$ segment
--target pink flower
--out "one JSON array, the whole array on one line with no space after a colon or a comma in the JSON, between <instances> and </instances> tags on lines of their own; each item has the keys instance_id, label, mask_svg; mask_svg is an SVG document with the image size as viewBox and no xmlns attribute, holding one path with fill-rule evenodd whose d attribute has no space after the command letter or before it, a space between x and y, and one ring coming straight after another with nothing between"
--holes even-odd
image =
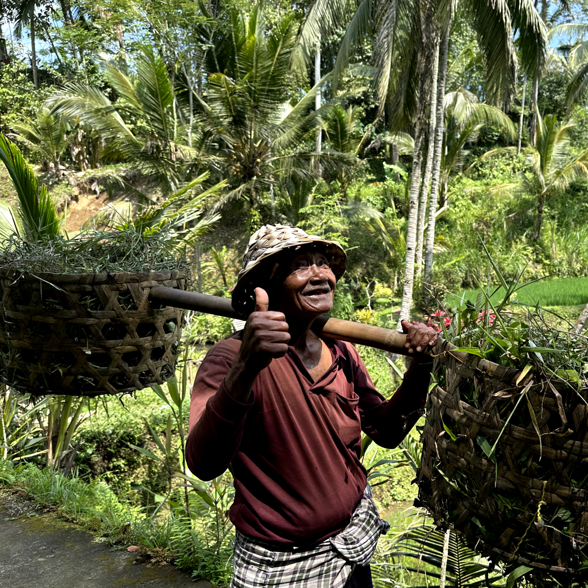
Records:
<instances>
[{"instance_id":1,"label":"pink flower","mask_svg":"<svg viewBox=\"0 0 588 588\"><path fill-rule=\"evenodd\" d=\"M432 312L432 316L439 317L443 317L447 314L445 312L439 309L433 313Z\"/></svg>"},{"instance_id":2,"label":"pink flower","mask_svg":"<svg viewBox=\"0 0 588 588\"><path fill-rule=\"evenodd\" d=\"M444 319L444 323L445 327L449 327L451 325L451 321L450 317L445 317Z\"/></svg>"}]
</instances>

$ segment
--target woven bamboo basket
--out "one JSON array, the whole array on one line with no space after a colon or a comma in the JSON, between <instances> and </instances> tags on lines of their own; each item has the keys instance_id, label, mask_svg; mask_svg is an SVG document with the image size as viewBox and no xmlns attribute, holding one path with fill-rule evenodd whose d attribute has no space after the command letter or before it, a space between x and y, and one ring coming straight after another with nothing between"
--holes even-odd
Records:
<instances>
[{"instance_id":1,"label":"woven bamboo basket","mask_svg":"<svg viewBox=\"0 0 588 588\"><path fill-rule=\"evenodd\" d=\"M181 289L185 288L184 276L178 270L143 273L88 274L23 274L12 271L0 271L0 378L15 389L39 395L54 394L85 396L126 393L164 382L173 375L183 320L183 310L155 305L149 302L150 288L161 285Z\"/></svg>"},{"instance_id":2,"label":"woven bamboo basket","mask_svg":"<svg viewBox=\"0 0 588 588\"><path fill-rule=\"evenodd\" d=\"M581 574L588 558L588 388L556 384L539 378L531 371L525 374L464 353L452 351L446 342L441 342L434 370L438 383L428 398L426 422L423 433L423 455L418 477L420 503L428 509L439 526L452 529L465 538L470 546L494 560L522 564L550 572L574 575Z\"/></svg>"}]
</instances>

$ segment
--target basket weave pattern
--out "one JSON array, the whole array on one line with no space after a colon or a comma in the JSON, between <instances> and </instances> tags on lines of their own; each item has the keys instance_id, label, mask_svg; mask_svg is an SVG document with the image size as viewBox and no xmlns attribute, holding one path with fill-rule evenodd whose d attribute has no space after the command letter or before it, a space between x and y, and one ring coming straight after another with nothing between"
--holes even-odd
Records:
<instances>
[{"instance_id":1,"label":"basket weave pattern","mask_svg":"<svg viewBox=\"0 0 588 588\"><path fill-rule=\"evenodd\" d=\"M532 372L522 379L516 370L492 364L475 356L445 351L439 355L435 369L438 378L444 375L445 389L437 385L429 396L426 421L422 439L424 447L418 478L420 502L430 511L439 526L452 528L467 539L469 545L495 560L516 562L553 572L578 573L579 564L588 554L588 492L585 488L588 475L588 388L576 390L538 379L534 382ZM505 423L521 395L524 395L507 425ZM500 436L494 455L488 451ZM488 371L489 364L498 369ZM511 508L511 500L518 508Z\"/></svg>"},{"instance_id":2,"label":"basket weave pattern","mask_svg":"<svg viewBox=\"0 0 588 588\"><path fill-rule=\"evenodd\" d=\"M94 274L22 274L0 270L0 376L4 382L21 391L36 394L60 394L86 396L131 392L166 380L173 375L183 316L183 310L170 307L156 307L148 301L150 289L156 285L185 289L185 280L178 271L139 273Z\"/></svg>"}]
</instances>

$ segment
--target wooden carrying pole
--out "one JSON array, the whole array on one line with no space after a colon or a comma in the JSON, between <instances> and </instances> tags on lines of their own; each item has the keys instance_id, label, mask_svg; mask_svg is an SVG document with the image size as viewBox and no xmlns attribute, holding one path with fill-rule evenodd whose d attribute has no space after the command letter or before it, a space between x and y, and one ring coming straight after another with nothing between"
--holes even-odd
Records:
<instances>
[{"instance_id":1,"label":"wooden carrying pole","mask_svg":"<svg viewBox=\"0 0 588 588\"><path fill-rule=\"evenodd\" d=\"M325 337L368 346L398 354L408 355L407 350L404 346L406 342L406 335L394 330L323 316L314 321L313 330ZM233 309L230 299L161 286L151 288L149 296L152 301L163 303L169 306L237 319L244 318Z\"/></svg>"}]
</instances>

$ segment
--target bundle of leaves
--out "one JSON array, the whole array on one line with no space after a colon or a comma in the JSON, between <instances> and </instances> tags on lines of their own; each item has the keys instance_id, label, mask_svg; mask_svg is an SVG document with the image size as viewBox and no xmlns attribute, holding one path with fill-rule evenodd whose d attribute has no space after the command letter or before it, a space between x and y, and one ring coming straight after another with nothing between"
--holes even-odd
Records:
<instances>
[{"instance_id":1,"label":"bundle of leaves","mask_svg":"<svg viewBox=\"0 0 588 588\"><path fill-rule=\"evenodd\" d=\"M419 498L432 513L438 523L454 529L468 539L470 545L496 560L530 567L536 576L579 574L588 569L588 493L585 489L588 469L588 338L552 326L543 309L512 305L509 300L520 286L506 283L498 273L507 295L497 306L491 303L492 292L482 293L474 303L463 301L439 320L445 338L458 347L444 350L435 369L436 386L431 395L423 438L424 449L419 477ZM496 369L495 363L509 369Z\"/></svg>"},{"instance_id":2,"label":"bundle of leaves","mask_svg":"<svg viewBox=\"0 0 588 588\"><path fill-rule=\"evenodd\" d=\"M16 233L4 242L5 246L0 253L0 270L11 270L15 272L41 273L45 272L54 273L79 274L88 273L144 272L164 270L187 270L187 265L184 256L178 253L168 231L149 235L140 232L132 226L125 230L103 231L85 231L70 239L59 234L51 239L31 243Z\"/></svg>"},{"instance_id":3,"label":"bundle of leaves","mask_svg":"<svg viewBox=\"0 0 588 588\"><path fill-rule=\"evenodd\" d=\"M226 182L221 182L205 190L200 189L210 174L203 173L169 196L163 204L146 206L135 218L130 218L127 206L127 214L117 213L112 217L104 230L87 230L71 238L61 231L62 221L46 186L40 183L35 173L15 144L0 133L0 159L9 173L18 197L19 206L15 209L4 203L0 204L0 269L34 272L66 273L137 272L180 269L185 267L182 255L220 218L218 214L205 214L206 199L222 190Z\"/></svg>"}]
</instances>

